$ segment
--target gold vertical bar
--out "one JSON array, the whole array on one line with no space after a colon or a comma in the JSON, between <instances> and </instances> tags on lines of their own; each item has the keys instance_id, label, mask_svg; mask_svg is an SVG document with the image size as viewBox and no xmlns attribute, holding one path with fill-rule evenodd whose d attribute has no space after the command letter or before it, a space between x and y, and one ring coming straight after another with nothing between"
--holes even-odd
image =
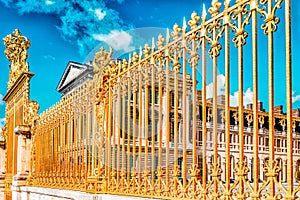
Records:
<instances>
[{"instance_id":1,"label":"gold vertical bar","mask_svg":"<svg viewBox=\"0 0 300 200\"><path fill-rule=\"evenodd\" d=\"M213 55L213 107L212 111L213 117L213 134L214 138L213 139L214 143L213 150L214 154L213 159L214 157L213 163L216 164L218 163L218 129L217 131L218 126L218 122L217 103L217 77L218 73L217 68L217 59L216 55ZM215 41L217 36L216 29L217 28L213 28L213 38ZM216 193L218 189L216 185L215 185L214 189Z\"/></svg>"},{"instance_id":2,"label":"gold vertical bar","mask_svg":"<svg viewBox=\"0 0 300 200\"><path fill-rule=\"evenodd\" d=\"M97 146L95 140L95 135L97 131L96 111L96 108L94 104L91 104L91 108L92 128L92 135L91 139L92 151L92 176L95 176L95 168L97 168L97 165L100 159L97 154L98 153L97 148ZM91 101L92 102L94 102L95 101L94 96L96 95L92 88L90 89ZM75 140L73 139L72 139L73 141ZM99 171L99 168L98 169Z\"/></svg>"},{"instance_id":3,"label":"gold vertical bar","mask_svg":"<svg viewBox=\"0 0 300 200\"><path fill-rule=\"evenodd\" d=\"M78 129L77 131L78 123L78 117L76 111L73 112L75 112L74 115L74 144L73 142L74 150L73 148L74 154L74 177L75 187L77 186L76 183L77 185L78 171L78 143L77 139ZM74 110L76 109L75 106L76 101L74 100L73 104L74 108Z\"/></svg>"},{"instance_id":4,"label":"gold vertical bar","mask_svg":"<svg viewBox=\"0 0 300 200\"><path fill-rule=\"evenodd\" d=\"M72 161L71 156L72 158L71 146L71 142L70 138L71 139L72 123L71 115L71 111L69 108L68 115L69 115L68 122L68 128L67 126L68 134L68 138L67 143L68 153L67 157L68 156L68 178L69 188L71 185L71 175ZM68 101L68 105L69 107L69 103Z\"/></svg>"},{"instance_id":5,"label":"gold vertical bar","mask_svg":"<svg viewBox=\"0 0 300 200\"><path fill-rule=\"evenodd\" d=\"M273 37L272 28L272 24L268 23L269 28L268 37L268 78L269 84L268 82L269 100L269 150L269 162L273 162L274 160L274 109L274 64L273 57L274 59L273 50ZM275 185L273 179L270 183L270 196L274 198L275 192ZM272 11L272 0L268 0L268 11L270 15Z\"/></svg>"},{"instance_id":6,"label":"gold vertical bar","mask_svg":"<svg viewBox=\"0 0 300 200\"><path fill-rule=\"evenodd\" d=\"M241 163L245 161L244 156L244 101L243 97L244 93L243 91L244 87L243 80L243 46L244 45L240 44L238 46L238 108L239 128L239 162ZM241 28L242 28L243 20L243 16L241 12L238 15L238 27ZM245 183L241 182L239 190L239 194L243 194L244 192L244 184Z\"/></svg>"},{"instance_id":7,"label":"gold vertical bar","mask_svg":"<svg viewBox=\"0 0 300 200\"><path fill-rule=\"evenodd\" d=\"M127 104L127 167L128 165L127 172L127 182L129 182L130 178L130 174L131 170L130 165L131 145L130 146L131 136L131 103L131 85L130 74L128 71L128 87ZM129 68L130 65L127 67ZM128 62L130 63L130 61Z\"/></svg>"},{"instance_id":8,"label":"gold vertical bar","mask_svg":"<svg viewBox=\"0 0 300 200\"><path fill-rule=\"evenodd\" d=\"M229 23L228 25L229 17L227 11L229 5L225 5L226 7L226 13L224 17L227 21L226 20L224 24L225 28L225 78L225 130L226 144L225 148L226 148L225 152L226 160L226 175L225 173L226 178L225 178L227 192L228 191L230 190L230 182L231 166L230 159L230 42Z\"/></svg>"},{"instance_id":9,"label":"gold vertical bar","mask_svg":"<svg viewBox=\"0 0 300 200\"><path fill-rule=\"evenodd\" d=\"M179 69L178 69L174 67L173 69L174 73L174 92L174 165L178 165L178 142L179 144L178 135L178 116L179 118L178 111L178 101L179 97L178 86L178 75Z\"/></svg>"},{"instance_id":10,"label":"gold vertical bar","mask_svg":"<svg viewBox=\"0 0 300 200\"><path fill-rule=\"evenodd\" d=\"M182 170L183 184L183 188L186 188L186 158L187 154L186 151L187 147L186 142L187 128L187 57L186 52L187 54L186 47L186 40L184 40L185 44L183 50L183 72L183 78L182 76L183 82L182 103L182 110L183 114L182 115L183 119L182 134L182 152L183 150Z\"/></svg>"},{"instance_id":11,"label":"gold vertical bar","mask_svg":"<svg viewBox=\"0 0 300 200\"><path fill-rule=\"evenodd\" d=\"M136 117L137 101L137 88L134 88L133 93L133 153L132 151L133 155L133 167L136 171L136 128L137 122Z\"/></svg>"},{"instance_id":12,"label":"gold vertical bar","mask_svg":"<svg viewBox=\"0 0 300 200\"><path fill-rule=\"evenodd\" d=\"M126 105L126 90L124 86L122 93L122 171L123 171L127 170L125 169L126 165L126 161L125 157L126 159L125 146L125 141L126 137L125 135L126 131L125 133L126 127L126 109L125 111ZM128 85L129 83L129 79L127 83Z\"/></svg>"},{"instance_id":13,"label":"gold vertical bar","mask_svg":"<svg viewBox=\"0 0 300 200\"><path fill-rule=\"evenodd\" d=\"M111 177L111 173L110 175L111 169L111 144L112 126L112 115L113 109L112 105L113 101L112 95L113 91L113 88L109 88L109 100L108 117L108 125L107 123L108 129L107 138L106 142L107 150L106 154L107 158L107 175L108 183L106 184L110 185Z\"/></svg>"},{"instance_id":14,"label":"gold vertical bar","mask_svg":"<svg viewBox=\"0 0 300 200\"><path fill-rule=\"evenodd\" d=\"M99 150L99 156L98 169L103 168L104 162L106 162L105 149L103 149L104 140L105 136L105 122L106 124L105 120L107 119L106 107L108 106L106 106L107 102L107 98L104 97L103 104L103 108L104 116L102 116L102 127L100 131L101 131L100 134L99 145L100 143Z\"/></svg>"},{"instance_id":15,"label":"gold vertical bar","mask_svg":"<svg viewBox=\"0 0 300 200\"><path fill-rule=\"evenodd\" d=\"M192 110L192 136L193 140L192 145L192 155L193 161L192 159L193 164L197 164L197 74L197 65L194 64L196 63L192 63L192 86L193 98L192 103L193 101ZM196 45L196 41L197 40L193 39L192 44L192 49L193 53L197 53Z\"/></svg>"},{"instance_id":16,"label":"gold vertical bar","mask_svg":"<svg viewBox=\"0 0 300 200\"><path fill-rule=\"evenodd\" d=\"M292 71L291 54L292 56L291 47L291 9L290 0L285 0L285 36L286 42L285 46L286 56L286 92L287 112L287 147L288 145L287 152L287 178L288 192L288 196L293 197L293 185L294 181L293 164L293 146L292 119Z\"/></svg>"},{"instance_id":17,"label":"gold vertical bar","mask_svg":"<svg viewBox=\"0 0 300 200\"><path fill-rule=\"evenodd\" d=\"M82 119L81 109L79 105L79 94L77 94L77 104L78 102L77 106L79 106L78 111L78 131L77 135L78 139L77 144L77 149L78 153L77 154L77 158L76 158L78 162L77 179L78 177L78 185L80 185L80 181L81 165L81 149L80 151L81 145L81 125L82 127L81 123Z\"/></svg>"},{"instance_id":18,"label":"gold vertical bar","mask_svg":"<svg viewBox=\"0 0 300 200\"><path fill-rule=\"evenodd\" d=\"M238 88L238 107L239 127L239 158L242 163L244 160L244 109L243 90L243 46L240 44L238 47L238 83L239 81ZM239 13L238 16L238 25L241 29L243 23L242 18L243 18L242 13ZM242 190L243 188L241 187L240 189Z\"/></svg>"},{"instance_id":19,"label":"gold vertical bar","mask_svg":"<svg viewBox=\"0 0 300 200\"><path fill-rule=\"evenodd\" d=\"M90 148L89 150L90 144L90 117L89 110L88 99L89 101L87 94L87 90L88 89L84 88L85 108L86 119L85 124L85 157L86 155L85 162L85 168L84 177L86 182L86 178L91 175L90 164Z\"/></svg>"},{"instance_id":20,"label":"gold vertical bar","mask_svg":"<svg viewBox=\"0 0 300 200\"><path fill-rule=\"evenodd\" d=\"M152 133L151 142L151 174L151 182L152 186L154 186L155 176L155 139L155 135L157 130L155 130L155 122L156 124L155 115L155 77L155 67L154 58L152 58L152 62L153 62L151 66L152 67L151 74L151 90L152 98L151 103L152 101L151 112L151 129ZM153 47L152 47L153 49L155 48ZM153 50L152 51L153 53Z\"/></svg>"},{"instance_id":21,"label":"gold vertical bar","mask_svg":"<svg viewBox=\"0 0 300 200\"><path fill-rule=\"evenodd\" d=\"M103 151L103 155L105 163L105 173L106 182L105 185L107 190L109 182L110 179L109 176L109 162L108 162L110 154L109 155L108 149L109 151L108 139L109 121L110 110L108 109L110 108L109 105L111 101L110 96L110 89L108 89L104 103L104 110L105 116L104 114L104 119L103 124L104 122L105 131L103 131L103 137L102 146L104 146Z\"/></svg>"},{"instance_id":22,"label":"gold vertical bar","mask_svg":"<svg viewBox=\"0 0 300 200\"><path fill-rule=\"evenodd\" d=\"M162 107L163 103L162 98L163 92L163 88L162 81L163 83L163 78L162 74L160 78L159 76L159 129L158 138L159 142L158 149L158 166L161 167L162 167ZM162 61L160 58L159 64L160 72L158 73L162 73L163 69L162 65Z\"/></svg>"},{"instance_id":23,"label":"gold vertical bar","mask_svg":"<svg viewBox=\"0 0 300 200\"><path fill-rule=\"evenodd\" d=\"M169 55L170 57L169 49L167 49L166 52L167 60L165 68L166 78L166 87L166 110L165 116L166 122L166 131L165 129L166 137L166 144L165 142L166 150L166 164L165 168L166 172L166 183L167 187L169 185L170 169L169 163L170 163L170 122L170 81L170 64ZM167 33L167 43L169 43L169 37Z\"/></svg>"},{"instance_id":24,"label":"gold vertical bar","mask_svg":"<svg viewBox=\"0 0 300 200\"><path fill-rule=\"evenodd\" d=\"M149 129L149 98L149 85L148 81L145 85L145 121L144 125L145 129L145 140L144 138L145 144L145 162L144 169L147 170L148 170L148 149L149 143L148 145ZM149 67L151 66L147 66L145 67ZM149 76L148 73L147 76Z\"/></svg>"},{"instance_id":25,"label":"gold vertical bar","mask_svg":"<svg viewBox=\"0 0 300 200\"><path fill-rule=\"evenodd\" d=\"M69 166L69 170L70 182L71 188L73 183L72 177L73 179L73 169L74 165L73 158L73 149L72 140L73 134L72 136L73 130L73 117L71 113L72 111L70 110L70 119L69 122L70 120L69 134L70 138L69 136L69 159L70 157L69 164L70 162ZM69 106L71 110L72 108L70 104L71 104L71 100L70 99ZM52 146L51 148L53 148Z\"/></svg>"},{"instance_id":26,"label":"gold vertical bar","mask_svg":"<svg viewBox=\"0 0 300 200\"><path fill-rule=\"evenodd\" d=\"M62 144L63 134L63 117L61 117L60 120L59 129L60 135L59 139L59 143L60 147L59 145L60 162L61 163L60 166L60 171L59 176L62 177L63 169L64 165L63 167L64 164L62 160L63 156L63 148ZM60 183L62 181L61 179ZM60 109L61 111L61 106Z\"/></svg>"},{"instance_id":27,"label":"gold vertical bar","mask_svg":"<svg viewBox=\"0 0 300 200\"><path fill-rule=\"evenodd\" d=\"M114 84L112 92L113 98L112 113L113 111L112 120L112 130L110 140L112 140L112 144L111 153L110 153L112 157L112 161L111 166L112 171L115 170L116 170L116 141L117 125L116 121L117 109L117 105L116 90L115 86L117 87L119 86L115 85Z\"/></svg>"},{"instance_id":28,"label":"gold vertical bar","mask_svg":"<svg viewBox=\"0 0 300 200\"><path fill-rule=\"evenodd\" d=\"M118 85L118 107L117 105L118 111L118 117L117 121L118 119L117 126L117 168L116 166L117 172L117 181L119 184L120 174L120 146L121 140L120 142L121 134L121 87L122 86Z\"/></svg>"},{"instance_id":29,"label":"gold vertical bar","mask_svg":"<svg viewBox=\"0 0 300 200\"><path fill-rule=\"evenodd\" d=\"M255 4L255 8L253 7L251 12L252 12L252 54L253 76L253 161L253 172L254 182L253 189L255 194L257 194L259 189L259 167L258 147L259 143L258 126L258 68L257 47L257 13L256 8L257 4L257 0L252 0L252 3L254 7Z\"/></svg>"},{"instance_id":30,"label":"gold vertical bar","mask_svg":"<svg viewBox=\"0 0 300 200\"><path fill-rule=\"evenodd\" d=\"M63 114L60 126L61 137L60 138L60 157L62 164L61 163L61 168L60 172L61 182L65 181L64 180L64 175L63 177L65 170L65 160L63 160L64 158L64 151L65 151L64 147L64 143L65 129L65 119L64 112ZM63 113L63 108L61 105L61 108L60 108Z\"/></svg>"},{"instance_id":31,"label":"gold vertical bar","mask_svg":"<svg viewBox=\"0 0 300 200\"><path fill-rule=\"evenodd\" d=\"M88 120L87 124L88 128L87 148L88 154L88 163L87 161L88 169L88 173L86 178L91 177L92 175L92 164L93 154L92 147L92 143L91 136L92 138L93 129L92 122L93 124L92 117L92 108L90 103L91 101L91 96L89 92L90 92L89 87L89 82L88 82L85 88L85 90L87 98L86 107L87 105Z\"/></svg>"},{"instance_id":32,"label":"gold vertical bar","mask_svg":"<svg viewBox=\"0 0 300 200\"><path fill-rule=\"evenodd\" d=\"M139 107L139 138L138 159L138 179L140 185L141 183L141 179L142 179L141 175L142 169L142 148L143 130L143 85L142 80L143 82L142 68L140 64L139 69L140 73L139 74L139 101L138 99Z\"/></svg>"},{"instance_id":33,"label":"gold vertical bar","mask_svg":"<svg viewBox=\"0 0 300 200\"><path fill-rule=\"evenodd\" d=\"M203 188L206 188L207 174L207 163L206 152L207 146L206 142L207 138L206 116L207 115L206 110L207 105L206 102L206 53L206 40L205 36L206 34L206 30L204 26L202 26L202 32L201 36L202 44L202 182Z\"/></svg>"}]
</instances>

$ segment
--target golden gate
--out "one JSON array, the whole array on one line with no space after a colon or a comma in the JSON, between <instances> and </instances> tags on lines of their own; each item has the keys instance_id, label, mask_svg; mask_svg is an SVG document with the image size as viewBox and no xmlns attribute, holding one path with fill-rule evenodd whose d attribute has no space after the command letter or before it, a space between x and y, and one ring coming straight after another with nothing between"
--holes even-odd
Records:
<instances>
[{"instance_id":1,"label":"golden gate","mask_svg":"<svg viewBox=\"0 0 300 200\"><path fill-rule=\"evenodd\" d=\"M102 47L95 57L93 63L95 75L93 80L87 81L84 85L38 116L36 123L31 126L33 150L32 149L29 185L36 186L86 191L90 193L103 193L172 199L297 199L300 187L296 179L297 169L294 163L298 159L293 138L300 121L300 117L293 117L292 102L291 31L290 0L238 0L234 3L227 0L222 4L217 0L213 0L207 15L205 7L201 16L194 12L187 24L184 19L183 26L175 24L172 30L164 35L159 35L157 41L153 40L151 45L147 44L139 52L135 52L127 59L120 60L111 58L112 50L106 52ZM275 46L274 35L278 27L284 30L285 54L286 88L286 115L276 113L274 107L274 71L277 59L274 58ZM262 68L259 63L261 58L266 58L268 83L268 113L260 110L258 95L260 88L258 70ZM276 155L276 126L279 126L286 139L286 168L286 182L281 178L283 167ZM253 106L244 108L244 92L245 70L252 72ZM221 101L218 92L218 63L223 63L225 76L225 89ZM231 107L231 85L234 79L232 73L236 70L238 80L238 106ZM261 146L259 138L263 135L268 140L268 158L263 164L263 171L259 169L262 164L259 157ZM208 98L207 87L210 74L212 77L212 98ZM263 55L258 54L260 46L267 46L267 52ZM224 162L220 157L221 148L224 148ZM231 158L234 152L238 156L236 161ZM283 16L279 24L279 10ZM249 166L248 155L253 158ZM251 147L246 144L245 140L250 141ZM237 140L232 139L235 131ZM263 173L264 179L259 179ZM249 55L251 59L246 60Z\"/></svg>"}]
</instances>

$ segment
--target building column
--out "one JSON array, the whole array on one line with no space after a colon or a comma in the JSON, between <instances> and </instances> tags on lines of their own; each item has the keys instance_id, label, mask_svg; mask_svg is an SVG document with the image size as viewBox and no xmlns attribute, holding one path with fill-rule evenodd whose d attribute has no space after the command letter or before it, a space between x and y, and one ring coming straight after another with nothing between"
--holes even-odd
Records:
<instances>
[{"instance_id":1,"label":"building column","mask_svg":"<svg viewBox=\"0 0 300 200\"><path fill-rule=\"evenodd\" d=\"M180 147L182 147L182 120L179 121L178 130L178 139L179 141L178 140L179 146Z\"/></svg>"},{"instance_id":2,"label":"building column","mask_svg":"<svg viewBox=\"0 0 300 200\"><path fill-rule=\"evenodd\" d=\"M226 168L226 157L223 156L225 155L220 155L221 157L221 170L222 168L221 180L225 182L226 180L226 175L225 177L226 173L226 170L229 170L227 169Z\"/></svg>"},{"instance_id":3,"label":"building column","mask_svg":"<svg viewBox=\"0 0 300 200\"><path fill-rule=\"evenodd\" d=\"M0 138L3 140L0 140L0 199L4 199L5 183L5 176L6 154L6 140L5 142L4 138Z\"/></svg>"},{"instance_id":4,"label":"building column","mask_svg":"<svg viewBox=\"0 0 300 200\"><path fill-rule=\"evenodd\" d=\"M13 200L17 200L21 199L21 195L20 188L21 186L25 186L26 184L29 173L28 172L28 168L30 164L30 156L28 157L30 154L30 146L27 144L30 137L30 126L20 125L15 128L15 132L18 136L17 166L17 174L13 174L12 188L11 186L12 192L12 198Z\"/></svg>"},{"instance_id":5,"label":"building column","mask_svg":"<svg viewBox=\"0 0 300 200\"><path fill-rule=\"evenodd\" d=\"M251 156L249 159L248 157L248 166L249 170L248 175L248 179L251 181L253 177L252 178L253 169L252 165L253 165Z\"/></svg>"},{"instance_id":6,"label":"building column","mask_svg":"<svg viewBox=\"0 0 300 200\"><path fill-rule=\"evenodd\" d=\"M163 105L159 105L162 107L162 116L163 114L162 119L162 141L164 148L166 145L166 128L167 120L168 120L170 119L166 119L166 113L167 103L166 92L167 92L164 88L163 90L162 101Z\"/></svg>"},{"instance_id":7,"label":"building column","mask_svg":"<svg viewBox=\"0 0 300 200\"><path fill-rule=\"evenodd\" d=\"M288 162L286 160L282 160L282 166L283 164L282 168L283 176L282 178L283 182L286 182L287 180L286 168L287 168L286 162Z\"/></svg>"},{"instance_id":8,"label":"building column","mask_svg":"<svg viewBox=\"0 0 300 200\"><path fill-rule=\"evenodd\" d=\"M192 149L192 144L190 138L192 138L192 133L193 129L192 131L191 120L191 105L192 105L191 101L189 97L191 96L191 92L190 91L186 92L188 93L186 97L186 103L187 101L186 108L186 126L187 124L186 129L186 133L185 131L186 137L186 141L187 147L188 149Z\"/></svg>"}]
</instances>

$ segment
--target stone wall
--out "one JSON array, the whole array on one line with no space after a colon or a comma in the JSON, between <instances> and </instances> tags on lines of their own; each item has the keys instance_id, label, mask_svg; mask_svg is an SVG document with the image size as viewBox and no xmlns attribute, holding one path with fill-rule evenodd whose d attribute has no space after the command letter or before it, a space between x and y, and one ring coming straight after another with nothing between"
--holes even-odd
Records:
<instances>
[{"instance_id":1,"label":"stone wall","mask_svg":"<svg viewBox=\"0 0 300 200\"><path fill-rule=\"evenodd\" d=\"M145 198L126 196L117 195L99 194L91 194L84 192L68 190L54 189L50 188L34 187L22 186L17 189L18 188L12 188L13 194L13 200L127 200L125 199L132 200L146 200L149 198ZM1 196L0 200L2 200Z\"/></svg>"}]
</instances>

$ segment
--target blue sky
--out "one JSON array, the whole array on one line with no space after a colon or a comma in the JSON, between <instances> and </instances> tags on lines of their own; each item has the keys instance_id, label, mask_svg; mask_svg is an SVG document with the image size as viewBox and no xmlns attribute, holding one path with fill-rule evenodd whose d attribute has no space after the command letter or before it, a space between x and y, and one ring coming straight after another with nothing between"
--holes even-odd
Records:
<instances>
[{"instance_id":1,"label":"blue sky","mask_svg":"<svg viewBox=\"0 0 300 200\"><path fill-rule=\"evenodd\" d=\"M164 33L165 28L171 28L175 22L181 24L184 16L189 20L190 14L194 11L201 13L203 2L209 7L211 1L203 0L164 0L160 1L148 0L97 0L83 1L73 0L69 1L57 0L0 0L0 19L1 24L0 37L3 38L7 35L13 32L15 28L19 28L23 35L28 37L31 41L28 60L30 67L30 71L36 73L31 82L31 98L39 102L42 111L49 107L59 100L60 96L55 89L68 62L69 61L83 62L90 58L89 52L95 48L98 49L101 40L112 44L116 47L125 51L130 50L135 46L134 39L136 35L148 38L152 35L156 37L159 32ZM300 53L298 48L300 28L296 27L296 21L300 21L300 15L298 11L300 8L300 3L296 0L292 0L293 40L293 56L294 80L300 72L299 68L297 55ZM1 65L0 82L0 97L5 95L7 88L6 84L9 72L9 63L4 54L4 45L0 45L0 61ZM276 97L275 104L285 104L284 97L284 80L281 76L284 66L277 66L275 73L275 93ZM280 24L281 26L275 36L278 48L275 50L275 54L279 60L278 63L282 63L284 56L282 49L284 43L280 42L283 37L284 26ZM293 85L294 95L294 107L300 107L300 84L295 81ZM245 85L245 98L251 97L251 81L246 78ZM2 101L0 104L0 118L5 118L5 105ZM266 84L266 69L262 68L261 72L262 76L260 79L262 84ZM122 41L107 40L110 35L115 35L122 36ZM231 88L233 101L236 96L237 84L233 83ZM259 99L266 102L266 91L262 88ZM220 75L220 84L224 80L224 76ZM237 75L234 69L232 73L233 78ZM260 60L261 64L265 64L264 58ZM263 48L260 50L262 55L265 53ZM283 15L283 10L280 10L279 15ZM222 68L220 68L220 73L224 73ZM144 40L139 37L140 42Z\"/></svg>"}]
</instances>

